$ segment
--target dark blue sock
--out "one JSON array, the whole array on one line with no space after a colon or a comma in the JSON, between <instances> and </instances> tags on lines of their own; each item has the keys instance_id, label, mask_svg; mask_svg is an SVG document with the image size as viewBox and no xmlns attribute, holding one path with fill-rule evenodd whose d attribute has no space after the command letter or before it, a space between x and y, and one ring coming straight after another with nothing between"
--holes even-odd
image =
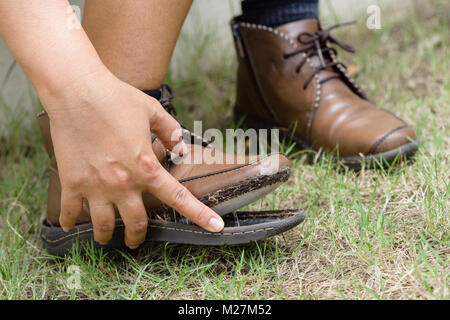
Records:
<instances>
[{"instance_id":1,"label":"dark blue sock","mask_svg":"<svg viewBox=\"0 0 450 320\"><path fill-rule=\"evenodd\" d=\"M155 89L157 90L143 90L144 93L158 100L160 100L161 96L161 90L159 89Z\"/></svg>"},{"instance_id":2,"label":"dark blue sock","mask_svg":"<svg viewBox=\"0 0 450 320\"><path fill-rule=\"evenodd\" d=\"M319 0L244 0L241 2L242 12L242 21L251 23L260 24L272 27L276 27L280 25L299 20L311 18L318 18L318 4Z\"/></svg>"}]
</instances>

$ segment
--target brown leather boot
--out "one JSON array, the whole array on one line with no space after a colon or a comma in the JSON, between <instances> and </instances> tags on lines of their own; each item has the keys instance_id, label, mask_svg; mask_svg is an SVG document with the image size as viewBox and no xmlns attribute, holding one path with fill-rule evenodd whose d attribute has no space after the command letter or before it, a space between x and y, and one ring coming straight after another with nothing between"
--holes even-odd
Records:
<instances>
[{"instance_id":1,"label":"brown leather boot","mask_svg":"<svg viewBox=\"0 0 450 320\"><path fill-rule=\"evenodd\" d=\"M247 23L238 17L231 21L239 63L237 82L237 96L235 108L235 119L244 118L249 127L278 127L286 134L290 134L294 131L297 144L302 148L315 150L322 149L332 153L344 164L356 169L360 168L363 157L366 165L372 167L378 163L391 162L399 155L411 156L417 151L416 137L412 128L392 113L376 107L370 102L358 84L349 76L344 65L336 60L336 50L329 45L335 45L345 50L353 52L352 48L340 42L330 35L330 31L339 25L324 30L317 19L307 19L289 23L275 28Z\"/></svg>"},{"instance_id":2,"label":"brown leather boot","mask_svg":"<svg viewBox=\"0 0 450 320\"><path fill-rule=\"evenodd\" d=\"M143 246L153 241L169 241L181 243L209 245L238 244L263 239L292 228L303 221L304 213L300 210L288 210L249 212L234 212L238 209L257 200L275 189L290 177L290 161L281 154L269 154L250 159L246 156L236 155L232 156L233 162L226 161L226 154L214 148L213 153L224 159L223 163L202 164L173 163L169 153L156 136L152 136L152 149L162 165L201 201L223 216L226 225L221 233L211 233L195 225L150 194L144 194L144 203L149 217L147 237ZM91 242L93 238L93 230L87 200L83 204L83 212L74 228L66 234L59 225L61 189L57 166L50 133L50 121L47 113L43 112L37 117L51 164L47 209L47 217L42 225L41 236L48 251L56 255L61 255L67 252L75 242ZM117 211L115 231L111 241L105 247L94 242L95 247L114 248L124 248L123 234L124 226ZM212 148L207 142L191 134L190 153L194 152L194 147ZM171 104L164 86L162 103L166 110L174 110Z\"/></svg>"}]
</instances>

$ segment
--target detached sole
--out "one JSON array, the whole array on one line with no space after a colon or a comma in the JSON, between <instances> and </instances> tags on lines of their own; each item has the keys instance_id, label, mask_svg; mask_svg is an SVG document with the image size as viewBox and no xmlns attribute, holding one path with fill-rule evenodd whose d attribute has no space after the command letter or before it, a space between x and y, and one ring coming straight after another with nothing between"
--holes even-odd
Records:
<instances>
[{"instance_id":1,"label":"detached sole","mask_svg":"<svg viewBox=\"0 0 450 320\"><path fill-rule=\"evenodd\" d=\"M290 167L281 167L275 172L271 174L260 175L246 179L234 185L232 185L201 197L199 200L206 205L215 211L220 215L235 211L247 205L256 201L266 195L270 193L277 188L284 182L288 180L291 172Z\"/></svg>"},{"instance_id":2,"label":"detached sole","mask_svg":"<svg viewBox=\"0 0 450 320\"><path fill-rule=\"evenodd\" d=\"M277 210L275 211L239 212L228 214L223 216L225 227L222 232L218 233L209 232L191 223L184 223L180 221L169 221L149 219L146 240L140 247L146 247L155 242L171 242L183 244L217 246L243 244L264 239L286 231L300 224L306 218L303 210ZM105 247L93 241L93 223L79 224L66 234L61 227L51 226L44 221L41 228L41 237L48 252L59 257L68 253L74 244L93 243L94 247L108 249L122 249L126 248L124 241L124 225L122 219L116 219L115 230L111 241Z\"/></svg>"}]
</instances>

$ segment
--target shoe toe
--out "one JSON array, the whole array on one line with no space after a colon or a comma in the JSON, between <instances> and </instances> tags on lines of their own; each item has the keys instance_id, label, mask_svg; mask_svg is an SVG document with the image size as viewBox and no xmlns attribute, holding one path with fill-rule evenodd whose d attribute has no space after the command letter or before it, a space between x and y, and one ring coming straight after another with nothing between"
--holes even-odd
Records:
<instances>
[{"instance_id":1,"label":"shoe toe","mask_svg":"<svg viewBox=\"0 0 450 320\"><path fill-rule=\"evenodd\" d=\"M232 175L226 174L220 179L220 187L218 191L211 193L201 200L205 203L209 203L207 199L227 198L219 203L210 205L213 210L220 214L225 214L236 210L256 201L274 190L289 178L291 165L289 160L284 156L280 154L268 154L270 155L260 156L255 160L250 160L245 166L236 168L236 172Z\"/></svg>"},{"instance_id":2,"label":"shoe toe","mask_svg":"<svg viewBox=\"0 0 450 320\"><path fill-rule=\"evenodd\" d=\"M275 153L271 154L251 157L234 156L234 159L240 161L222 164L196 165L195 175L193 169L188 176L180 180L196 197L220 214L228 213L240 208L257 200L275 189L289 178L291 165L289 160L282 154Z\"/></svg>"},{"instance_id":3,"label":"shoe toe","mask_svg":"<svg viewBox=\"0 0 450 320\"><path fill-rule=\"evenodd\" d=\"M375 154L387 152L398 148L402 146L413 142L416 140L416 136L414 130L408 126L405 125L392 130L386 133L377 139L377 141L373 144L369 153L371 154Z\"/></svg>"},{"instance_id":4,"label":"shoe toe","mask_svg":"<svg viewBox=\"0 0 450 320\"><path fill-rule=\"evenodd\" d=\"M259 157L259 159L255 161L254 165L260 175L269 175L274 174L278 172L284 168L291 168L291 164L289 160L283 155L278 153L274 153L266 156Z\"/></svg>"}]
</instances>

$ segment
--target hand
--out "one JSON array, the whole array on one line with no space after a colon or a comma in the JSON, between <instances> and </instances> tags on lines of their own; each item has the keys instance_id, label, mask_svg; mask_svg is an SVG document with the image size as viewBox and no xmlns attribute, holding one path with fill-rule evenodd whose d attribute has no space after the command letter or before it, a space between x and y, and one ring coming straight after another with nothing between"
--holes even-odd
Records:
<instances>
[{"instance_id":1,"label":"hand","mask_svg":"<svg viewBox=\"0 0 450 320\"><path fill-rule=\"evenodd\" d=\"M106 70L86 76L66 88L64 93L53 95L43 101L49 114L51 131L62 189L60 223L65 231L71 230L82 210L82 198L87 199L94 228L94 239L101 244L106 244L112 237L115 219L114 204L118 209L125 226L125 242L128 247L135 248L144 241L147 229L147 217L142 198L142 193L149 192L190 220L209 231L218 232L224 228L223 219L197 199L162 167L153 152L151 145L150 129L154 132L167 148L171 150L181 139L180 125L163 109L159 102L116 78ZM177 128L180 133L180 140L172 141L172 134Z\"/></svg>"}]
</instances>

